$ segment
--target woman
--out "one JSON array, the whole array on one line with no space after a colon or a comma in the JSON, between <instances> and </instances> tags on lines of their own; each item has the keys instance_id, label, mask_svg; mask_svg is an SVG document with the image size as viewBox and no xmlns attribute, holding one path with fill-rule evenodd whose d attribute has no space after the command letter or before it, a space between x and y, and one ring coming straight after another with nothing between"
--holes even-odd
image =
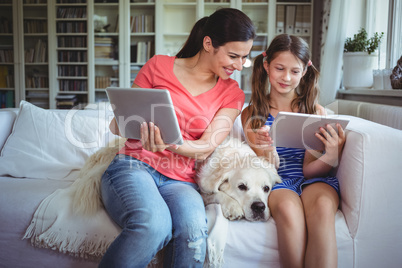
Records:
<instances>
[{"instance_id":1,"label":"woman","mask_svg":"<svg viewBox=\"0 0 402 268\"><path fill-rule=\"evenodd\" d=\"M166 246L164 261L164 267L202 267L205 259L207 230L205 208L194 181L194 164L196 159L205 159L227 136L244 103L244 94L235 81L229 77L236 70L240 70L251 49L255 33L251 20L241 11L229 8L216 10L211 16L200 19L194 26L187 41L179 53L174 57L159 55L155 56L144 65L135 79L133 87L168 89L173 101L184 141L183 145L175 146L164 143L159 130L152 122L144 122L141 127L141 140L129 140L111 163L102 178L102 198L107 211L113 220L122 228L122 232L110 246L100 263L100 267L144 267L150 262L157 252ZM120 134L114 119L110 126L112 133Z\"/></svg>"}]
</instances>

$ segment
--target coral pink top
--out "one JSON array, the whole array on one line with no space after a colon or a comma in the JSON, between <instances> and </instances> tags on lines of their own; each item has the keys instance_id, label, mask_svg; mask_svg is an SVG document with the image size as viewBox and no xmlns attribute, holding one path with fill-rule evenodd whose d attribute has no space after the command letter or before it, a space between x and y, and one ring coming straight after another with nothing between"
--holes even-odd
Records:
<instances>
[{"instance_id":1,"label":"coral pink top","mask_svg":"<svg viewBox=\"0 0 402 268\"><path fill-rule=\"evenodd\" d=\"M241 110L245 100L244 93L239 87L237 82L231 78L224 80L219 78L217 84L210 90L198 96L192 96L184 87L173 73L173 69L175 57L160 55L156 55L149 60L140 70L134 82L140 87L145 88L168 89L172 98L182 135L184 140L196 140L200 138L218 110L222 108L232 108ZM154 153L143 149L140 140L129 139L119 153L129 155L148 164L164 175L173 179L190 182L194 182L195 170L194 172L195 159L183 156L172 152L168 150Z\"/></svg>"}]
</instances>

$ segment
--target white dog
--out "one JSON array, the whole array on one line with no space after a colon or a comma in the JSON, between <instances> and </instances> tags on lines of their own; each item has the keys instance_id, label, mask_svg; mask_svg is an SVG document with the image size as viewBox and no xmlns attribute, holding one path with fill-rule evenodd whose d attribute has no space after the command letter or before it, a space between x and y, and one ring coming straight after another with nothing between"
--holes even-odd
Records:
<instances>
[{"instance_id":1,"label":"white dog","mask_svg":"<svg viewBox=\"0 0 402 268\"><path fill-rule=\"evenodd\" d=\"M199 169L196 180L199 186L205 205L213 203L217 203L221 204L223 215L230 220L234 220L244 218L250 221L267 221L270 216L268 205L268 197L273 185L282 181L281 180L274 165L270 163L262 157L257 157L253 150L246 144L235 138L227 138L214 152Z\"/></svg>"}]
</instances>

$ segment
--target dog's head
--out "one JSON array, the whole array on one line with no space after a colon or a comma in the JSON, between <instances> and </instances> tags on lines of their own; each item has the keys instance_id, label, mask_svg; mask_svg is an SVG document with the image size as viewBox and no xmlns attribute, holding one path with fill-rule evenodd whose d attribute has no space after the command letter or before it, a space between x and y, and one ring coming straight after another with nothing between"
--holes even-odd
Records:
<instances>
[{"instance_id":1,"label":"dog's head","mask_svg":"<svg viewBox=\"0 0 402 268\"><path fill-rule=\"evenodd\" d=\"M274 166L263 158L255 156L248 156L242 159L242 163L227 171L224 175L225 178L219 186L220 191L224 192L238 202L243 209L245 219L251 221L267 221L270 216L268 205L268 197L274 184L281 182L281 180Z\"/></svg>"}]
</instances>

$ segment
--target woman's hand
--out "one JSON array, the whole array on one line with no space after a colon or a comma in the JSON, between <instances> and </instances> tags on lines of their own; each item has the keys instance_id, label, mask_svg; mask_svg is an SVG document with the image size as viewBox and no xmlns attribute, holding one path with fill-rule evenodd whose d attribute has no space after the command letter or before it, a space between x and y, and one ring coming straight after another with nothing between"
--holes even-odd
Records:
<instances>
[{"instance_id":1,"label":"woman's hand","mask_svg":"<svg viewBox=\"0 0 402 268\"><path fill-rule=\"evenodd\" d=\"M153 152L161 152L168 148L172 147L174 149L178 149L179 145L169 144L165 144L161 136L160 130L153 122L149 122L149 124L145 123L144 121L141 125L141 142L144 149Z\"/></svg>"},{"instance_id":2,"label":"woman's hand","mask_svg":"<svg viewBox=\"0 0 402 268\"><path fill-rule=\"evenodd\" d=\"M326 125L326 129L322 127L320 128L320 132L315 134L317 138L321 140L325 146L325 151L326 159L330 162L329 164L333 161L337 162L338 159L342 151L344 144L346 140L345 132L344 131L340 124L336 124L336 125L338 132L338 134L335 130L331 125Z\"/></svg>"}]
</instances>

